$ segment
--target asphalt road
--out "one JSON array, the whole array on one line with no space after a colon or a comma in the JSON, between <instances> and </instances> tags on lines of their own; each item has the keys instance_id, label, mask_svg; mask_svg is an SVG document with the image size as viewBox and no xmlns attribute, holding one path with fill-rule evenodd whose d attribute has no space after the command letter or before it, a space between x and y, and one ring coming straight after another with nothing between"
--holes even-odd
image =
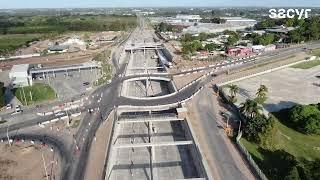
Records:
<instances>
[{"instance_id":1,"label":"asphalt road","mask_svg":"<svg viewBox=\"0 0 320 180\"><path fill-rule=\"evenodd\" d=\"M217 170L218 174L214 175L220 177L220 179L236 180L243 179L247 179L243 175L241 171L236 165L236 163L232 157L228 148L222 137L225 132L217 122L218 116L220 116L218 111L217 105L211 99L212 93L208 89L204 88L195 99L196 108L199 116L199 123L203 129L203 131L205 142L209 147L208 149L214 160L213 164Z\"/></svg>"}]
</instances>

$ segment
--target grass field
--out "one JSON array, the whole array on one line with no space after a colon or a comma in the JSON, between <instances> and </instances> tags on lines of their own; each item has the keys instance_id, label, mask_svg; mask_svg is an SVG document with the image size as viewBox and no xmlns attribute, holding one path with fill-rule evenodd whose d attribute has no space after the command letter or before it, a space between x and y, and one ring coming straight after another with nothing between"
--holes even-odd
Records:
<instances>
[{"instance_id":1,"label":"grass field","mask_svg":"<svg viewBox=\"0 0 320 180\"><path fill-rule=\"evenodd\" d=\"M311 161L320 158L320 136L305 135L290 128L285 125L278 120L277 123L279 131L277 137L278 147L283 150L296 157L299 162L303 163L303 160ZM271 169L276 169L279 171L283 170L282 168L286 166L288 162L280 159L281 154L271 151L263 149L258 145L254 143L250 142L243 138L242 137L241 142L246 148L250 153L252 157L269 179L277 179L276 175L272 173Z\"/></svg>"},{"instance_id":2,"label":"grass field","mask_svg":"<svg viewBox=\"0 0 320 180\"><path fill-rule=\"evenodd\" d=\"M13 90L14 95L20 100L20 102L24 104L24 105L28 105L32 103L37 103L45 101L52 100L56 98L56 95L54 91L50 86L43 84L35 84L32 86L20 88L17 88Z\"/></svg>"},{"instance_id":3,"label":"grass field","mask_svg":"<svg viewBox=\"0 0 320 180\"><path fill-rule=\"evenodd\" d=\"M291 66L294 68L305 69L307 69L320 65L320 60L314 60L310 61L304 62Z\"/></svg>"},{"instance_id":4,"label":"grass field","mask_svg":"<svg viewBox=\"0 0 320 180\"><path fill-rule=\"evenodd\" d=\"M315 56L320 56L320 48L316 49L315 48L311 54Z\"/></svg>"},{"instance_id":5,"label":"grass field","mask_svg":"<svg viewBox=\"0 0 320 180\"><path fill-rule=\"evenodd\" d=\"M9 35L0 35L0 53L2 52L15 50L16 49L25 45L29 42L37 39L41 37L41 35L37 34L13 34Z\"/></svg>"}]
</instances>

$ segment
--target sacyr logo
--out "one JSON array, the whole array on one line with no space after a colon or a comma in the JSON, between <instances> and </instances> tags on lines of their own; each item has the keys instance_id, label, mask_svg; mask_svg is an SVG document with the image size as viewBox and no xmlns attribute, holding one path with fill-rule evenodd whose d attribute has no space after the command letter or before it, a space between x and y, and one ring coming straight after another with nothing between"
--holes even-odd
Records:
<instances>
[{"instance_id":1,"label":"sacyr logo","mask_svg":"<svg viewBox=\"0 0 320 180\"><path fill-rule=\"evenodd\" d=\"M311 12L311 9L270 9L269 12L270 13L269 17L272 18L284 19L285 18L296 18L294 17L298 16L298 19L302 19L310 17L309 16L308 12Z\"/></svg>"}]
</instances>

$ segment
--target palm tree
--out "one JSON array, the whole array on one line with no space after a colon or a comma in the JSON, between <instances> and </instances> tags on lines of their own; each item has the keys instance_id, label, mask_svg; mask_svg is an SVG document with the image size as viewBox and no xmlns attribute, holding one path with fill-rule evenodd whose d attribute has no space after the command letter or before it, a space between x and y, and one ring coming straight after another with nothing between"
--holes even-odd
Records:
<instances>
[{"instance_id":1,"label":"palm tree","mask_svg":"<svg viewBox=\"0 0 320 180\"><path fill-rule=\"evenodd\" d=\"M234 99L239 91L239 87L238 86L234 84L230 84L229 86L228 84L229 91L232 99Z\"/></svg>"},{"instance_id":2,"label":"palm tree","mask_svg":"<svg viewBox=\"0 0 320 180\"><path fill-rule=\"evenodd\" d=\"M247 117L253 118L257 115L258 115L261 109L262 109L255 100L248 99L243 103L241 103L240 107L240 111Z\"/></svg>"},{"instance_id":3,"label":"palm tree","mask_svg":"<svg viewBox=\"0 0 320 180\"><path fill-rule=\"evenodd\" d=\"M263 103L264 100L265 102L266 95L267 97L268 89L265 85L260 85L260 86L257 91L256 93L258 100L259 98L259 103Z\"/></svg>"}]
</instances>

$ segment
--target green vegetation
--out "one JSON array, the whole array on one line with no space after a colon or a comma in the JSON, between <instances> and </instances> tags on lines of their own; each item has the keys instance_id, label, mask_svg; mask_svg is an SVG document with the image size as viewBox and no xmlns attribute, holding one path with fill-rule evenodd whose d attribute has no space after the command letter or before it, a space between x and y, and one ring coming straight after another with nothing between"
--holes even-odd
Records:
<instances>
[{"instance_id":1,"label":"green vegetation","mask_svg":"<svg viewBox=\"0 0 320 180\"><path fill-rule=\"evenodd\" d=\"M257 97L255 99L259 104L263 104L266 100L267 98L268 88L264 85L260 85L260 86L257 91L256 94Z\"/></svg>"},{"instance_id":2,"label":"green vegetation","mask_svg":"<svg viewBox=\"0 0 320 180\"><path fill-rule=\"evenodd\" d=\"M182 49L182 53L185 55L191 55L200 50L204 50L211 51L219 49L221 49L222 48L218 45L213 43L207 44L204 46L203 47L202 42L210 38L213 38L217 36L217 34L209 33L201 33L197 36L194 36L190 34L185 34L181 39Z\"/></svg>"},{"instance_id":3,"label":"green vegetation","mask_svg":"<svg viewBox=\"0 0 320 180\"><path fill-rule=\"evenodd\" d=\"M263 147L258 143L253 142L242 138L241 142L246 148L250 153L253 158L269 179L288 179L296 168L299 172L294 174L296 174L294 179L319 179L320 177L318 173L320 168L318 164L320 157L320 136L313 136L305 135L294 130L289 128L277 120L275 120L275 124L278 130L275 135L276 141L276 149L272 150Z\"/></svg>"},{"instance_id":4,"label":"green vegetation","mask_svg":"<svg viewBox=\"0 0 320 180\"><path fill-rule=\"evenodd\" d=\"M240 141L250 153L253 158L269 179L304 179L311 180L320 178L320 136L311 134L319 134L320 126L320 104L302 105L297 105L289 109L285 109L270 115L270 118L267 118L263 115L259 113L259 108L258 103L253 100L248 100L244 103L243 103L240 109L246 120L242 129L245 138ZM265 86L261 85L257 92L257 96L263 94L267 91Z\"/></svg>"},{"instance_id":5,"label":"green vegetation","mask_svg":"<svg viewBox=\"0 0 320 180\"><path fill-rule=\"evenodd\" d=\"M238 86L234 84L231 84L227 86L229 88L230 98L233 103L235 103L237 101L236 96L239 92L239 90L240 90Z\"/></svg>"},{"instance_id":6,"label":"green vegetation","mask_svg":"<svg viewBox=\"0 0 320 180\"><path fill-rule=\"evenodd\" d=\"M287 27L298 27L294 30L289 32L287 37L284 40L285 42L290 43L299 43L303 41L319 40L320 38L320 25L319 27L320 21L320 17L318 16L313 16L313 17L306 19L291 18L289 19L271 19L269 18L262 21L256 24L255 28L258 29L264 29L276 26L284 25Z\"/></svg>"},{"instance_id":7,"label":"green vegetation","mask_svg":"<svg viewBox=\"0 0 320 180\"><path fill-rule=\"evenodd\" d=\"M69 127L73 128L77 128L79 126L81 121L78 119L77 120L73 120L73 122L71 126Z\"/></svg>"},{"instance_id":8,"label":"green vegetation","mask_svg":"<svg viewBox=\"0 0 320 180\"><path fill-rule=\"evenodd\" d=\"M296 105L290 109L286 109L282 110L277 114L282 120L284 122L289 126L296 130L301 132L305 134L315 134L320 135L320 102L319 104L301 105Z\"/></svg>"},{"instance_id":9,"label":"green vegetation","mask_svg":"<svg viewBox=\"0 0 320 180\"><path fill-rule=\"evenodd\" d=\"M13 90L14 95L19 99L19 101L25 105L28 105L32 103L37 103L49 100L51 100L55 99L56 95L53 89L49 86L45 84L41 84L40 83L30 86L17 88Z\"/></svg>"},{"instance_id":10,"label":"green vegetation","mask_svg":"<svg viewBox=\"0 0 320 180\"><path fill-rule=\"evenodd\" d=\"M214 18L209 18L201 19L200 22L205 23L211 23L222 24L226 22L226 20L224 19L222 19L218 17L212 17Z\"/></svg>"},{"instance_id":11,"label":"green vegetation","mask_svg":"<svg viewBox=\"0 0 320 180\"><path fill-rule=\"evenodd\" d=\"M158 24L154 27L156 31L157 32L181 32L183 28L184 27L169 24L167 23L162 22Z\"/></svg>"},{"instance_id":12,"label":"green vegetation","mask_svg":"<svg viewBox=\"0 0 320 180\"><path fill-rule=\"evenodd\" d=\"M272 33L267 33L262 35L256 34L258 33L252 33L254 34L249 34L246 36L246 40L247 39L251 40L254 45L266 45L270 44L275 43L279 40L280 36Z\"/></svg>"},{"instance_id":13,"label":"green vegetation","mask_svg":"<svg viewBox=\"0 0 320 180\"><path fill-rule=\"evenodd\" d=\"M4 106L5 104L5 90L4 83L2 82L0 82L0 108Z\"/></svg>"},{"instance_id":14,"label":"green vegetation","mask_svg":"<svg viewBox=\"0 0 320 180\"><path fill-rule=\"evenodd\" d=\"M93 60L100 62L101 64L102 77L99 78L95 83L96 86L98 86L105 83L110 80L111 80L112 76L112 65L110 65L109 61L111 58L111 50L107 50L97 55Z\"/></svg>"},{"instance_id":15,"label":"green vegetation","mask_svg":"<svg viewBox=\"0 0 320 180\"><path fill-rule=\"evenodd\" d=\"M311 54L315 56L320 56L320 48L316 49L314 49Z\"/></svg>"},{"instance_id":16,"label":"green vegetation","mask_svg":"<svg viewBox=\"0 0 320 180\"><path fill-rule=\"evenodd\" d=\"M135 27L137 23L135 16L106 15L62 15L58 16L44 15L40 16L34 15L36 16L0 16L0 21L2 25L0 29L0 34L17 34L40 33L48 33L57 32L59 33L69 31L111 31L126 30Z\"/></svg>"},{"instance_id":17,"label":"green vegetation","mask_svg":"<svg viewBox=\"0 0 320 180\"><path fill-rule=\"evenodd\" d=\"M290 67L302 69L307 69L320 65L320 60L311 60L313 61L309 61L303 62L292 66Z\"/></svg>"},{"instance_id":18,"label":"green vegetation","mask_svg":"<svg viewBox=\"0 0 320 180\"><path fill-rule=\"evenodd\" d=\"M20 16L0 15L0 55L6 55L20 47L24 46L28 46L29 42L61 34L61 33L77 31L125 31L135 27L137 25L136 16L105 15L72 15L67 15L30 15Z\"/></svg>"},{"instance_id":19,"label":"green vegetation","mask_svg":"<svg viewBox=\"0 0 320 180\"><path fill-rule=\"evenodd\" d=\"M235 45L237 42L238 41L240 40L240 37L238 33L234 31L231 31L227 30L222 33L225 35L229 35L229 36L226 43L225 44L226 47L229 47Z\"/></svg>"},{"instance_id":20,"label":"green vegetation","mask_svg":"<svg viewBox=\"0 0 320 180\"><path fill-rule=\"evenodd\" d=\"M39 40L41 37L41 35L37 34L18 34L14 35L0 35L0 55L5 54L23 46L29 46L29 43L35 41Z\"/></svg>"}]
</instances>

